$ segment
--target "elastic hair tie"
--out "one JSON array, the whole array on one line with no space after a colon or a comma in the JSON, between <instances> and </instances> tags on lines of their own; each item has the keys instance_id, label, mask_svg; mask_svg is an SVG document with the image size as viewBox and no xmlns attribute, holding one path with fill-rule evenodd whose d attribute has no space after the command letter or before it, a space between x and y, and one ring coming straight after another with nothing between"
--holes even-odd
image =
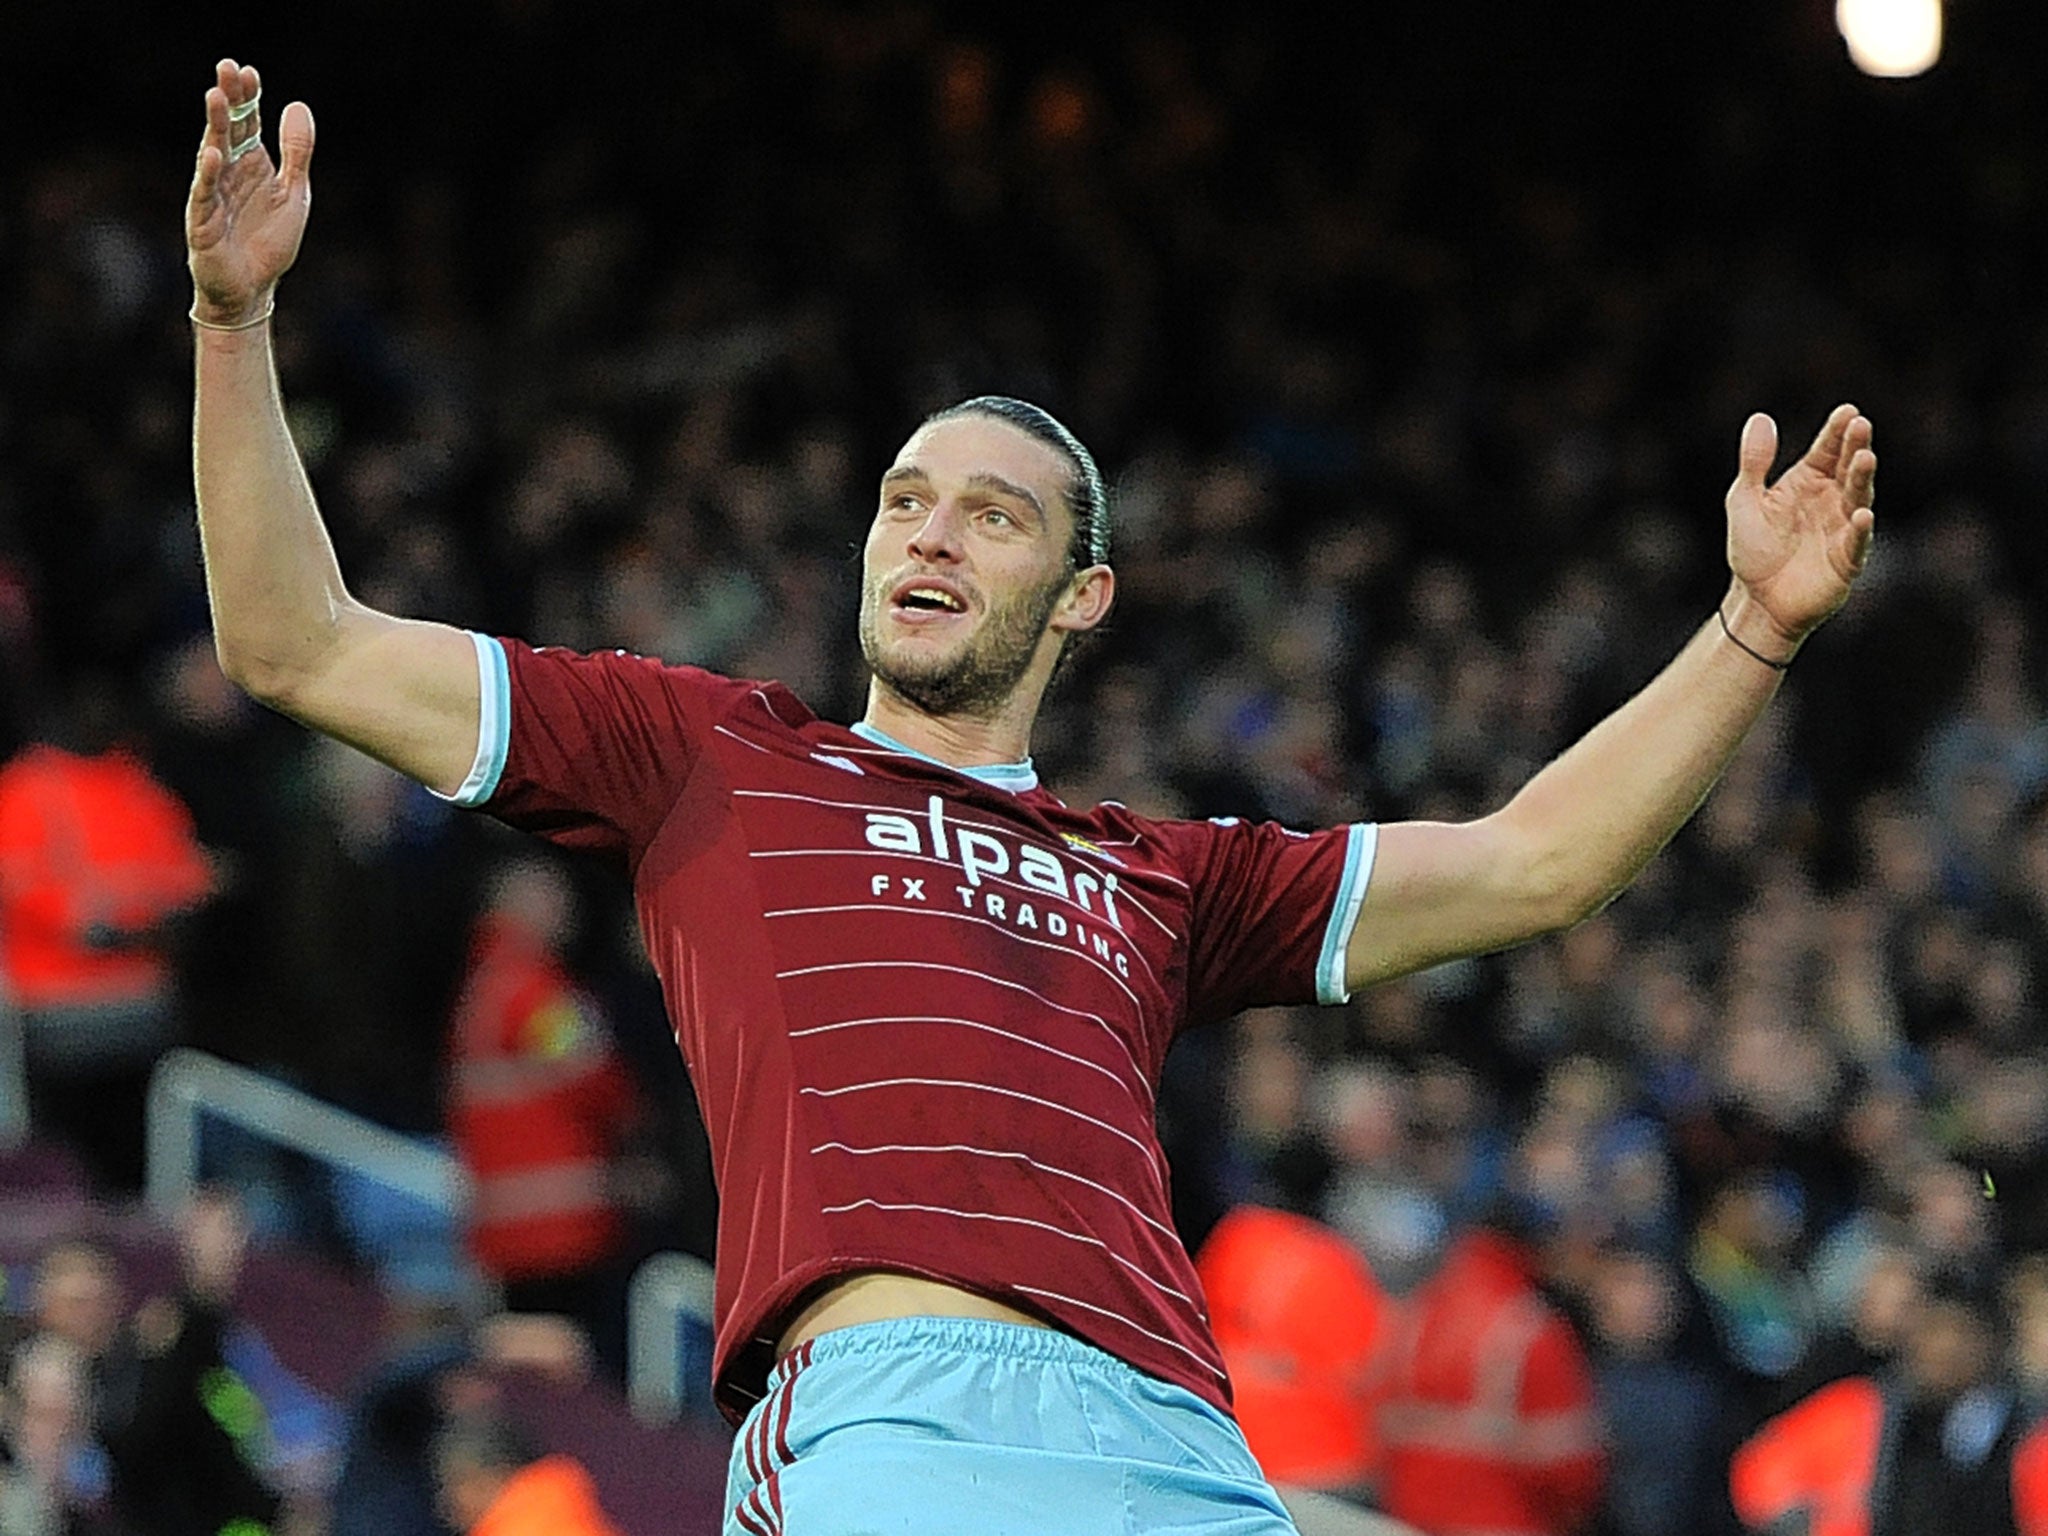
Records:
<instances>
[{"instance_id":1,"label":"elastic hair tie","mask_svg":"<svg viewBox=\"0 0 2048 1536\"><path fill-rule=\"evenodd\" d=\"M1758 661L1775 671L1784 672L1788 670L1791 663L1789 659L1782 661L1774 660L1758 651L1734 634L1728 623L1723 610L1717 607L1717 617L1725 635L1740 649Z\"/></svg>"},{"instance_id":2,"label":"elastic hair tie","mask_svg":"<svg viewBox=\"0 0 2048 1536\"><path fill-rule=\"evenodd\" d=\"M275 301L273 294L259 314L243 321L232 323L213 322L201 318L198 313L196 303L189 316L192 323L200 328L217 331L240 331L254 328L268 321L274 313Z\"/></svg>"}]
</instances>

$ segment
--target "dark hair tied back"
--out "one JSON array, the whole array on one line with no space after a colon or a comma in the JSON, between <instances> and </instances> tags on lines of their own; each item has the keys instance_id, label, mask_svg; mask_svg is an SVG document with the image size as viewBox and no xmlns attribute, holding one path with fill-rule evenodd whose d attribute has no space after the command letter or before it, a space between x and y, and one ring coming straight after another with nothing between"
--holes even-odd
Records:
<instances>
[{"instance_id":1,"label":"dark hair tied back","mask_svg":"<svg viewBox=\"0 0 2048 1536\"><path fill-rule=\"evenodd\" d=\"M925 425L966 415L986 415L1011 424L1061 453L1072 469L1067 496L1075 518L1075 531L1068 557L1074 570L1108 562L1111 542L1111 514L1106 486L1095 460L1082 443L1063 424L1039 406L1012 397L988 395L971 398L927 416Z\"/></svg>"}]
</instances>

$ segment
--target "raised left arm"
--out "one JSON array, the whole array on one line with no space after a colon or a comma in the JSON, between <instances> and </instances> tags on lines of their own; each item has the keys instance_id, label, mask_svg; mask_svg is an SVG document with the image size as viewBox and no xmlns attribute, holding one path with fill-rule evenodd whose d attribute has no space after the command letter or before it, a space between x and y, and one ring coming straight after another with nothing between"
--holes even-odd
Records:
<instances>
[{"instance_id":1,"label":"raised left arm","mask_svg":"<svg viewBox=\"0 0 2048 1536\"><path fill-rule=\"evenodd\" d=\"M1502 949L1580 921L1617 896L1697 808L1778 688L1782 671L1808 634L1843 604L1867 557L1875 525L1871 506L1876 463L1869 422L1846 404L1833 412L1805 456L1773 484L1765 483L1778 446L1775 426L1766 415L1752 416L1743 430L1738 473L1727 497L1730 586L1720 610L1650 684L1539 773L1500 810L1470 823L1397 823L1382 827L1368 892L1347 949L1346 983L1352 990L1456 957Z\"/></svg>"}]
</instances>

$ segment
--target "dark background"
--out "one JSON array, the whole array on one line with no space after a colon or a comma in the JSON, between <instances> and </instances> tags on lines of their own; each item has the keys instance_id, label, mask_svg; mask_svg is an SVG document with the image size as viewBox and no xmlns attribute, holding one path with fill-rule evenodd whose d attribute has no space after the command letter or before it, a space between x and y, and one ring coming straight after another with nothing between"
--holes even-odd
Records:
<instances>
[{"instance_id":1,"label":"dark background","mask_svg":"<svg viewBox=\"0 0 2048 1536\"><path fill-rule=\"evenodd\" d=\"M0 750L38 738L82 680L115 686L140 742L238 873L185 952L188 1037L406 1129L435 1128L441 1031L479 881L507 841L233 701L210 674L187 456L190 391L179 213L215 56L259 65L270 119L295 96L318 114L314 217L275 326L292 421L355 590L379 606L554 643L632 648L791 683L823 714L858 714L854 576L876 476L925 411L988 389L1039 400L1091 445L1122 499L1118 614L1047 711L1035 752L1053 788L1165 813L1274 815L1297 823L1485 812L1640 683L1707 617L1724 584L1720 503L1745 415L1771 410L1794 451L1842 398L1876 421L1881 535L1864 591L1801 655L1779 707L1707 811L1627 898L1578 936L1383 989L1341 1011L1269 1013L1184 1047L1161 1101L1186 1236L1246 1197L1335 1214L1346 1182L1398 1181L1454 1226L1511 1190L1554 1222L1551 1283L1585 1315L1601 1251L1622 1240L1655 1251L1704 1321L1687 1336L1731 1423L1753 1422L1784 1389L1717 1302L1703 1240L1725 1238L1725 1190L1790 1190L1791 1227L1752 1254L1804 1338L1836 1326L1821 1257L1861 1220L1911 1224L1923 1171L1999 1172L1978 1264L1988 1272L2048 1244L2040 1001L2048 976L2048 723L2040 688L2048 430L2046 9L1957 0L1939 67L1914 82L1857 75L1820 0L1593 8L1491 4L1218 11L1111 3L1075 19L1033 7L526 4L9 10L0 28L17 110L0 155ZM581 961L675 1119L684 1190L669 1236L708 1249L710 1200L684 1090L615 888L589 874ZM1623 1215L1600 1197L1621 1146L1652 1148L1661 1196ZM1393 1083L1390 1140L1364 1141L1343 1092L1362 1070ZM1873 1145L1866 1110L1903 1098L1897 1133Z\"/></svg>"}]
</instances>

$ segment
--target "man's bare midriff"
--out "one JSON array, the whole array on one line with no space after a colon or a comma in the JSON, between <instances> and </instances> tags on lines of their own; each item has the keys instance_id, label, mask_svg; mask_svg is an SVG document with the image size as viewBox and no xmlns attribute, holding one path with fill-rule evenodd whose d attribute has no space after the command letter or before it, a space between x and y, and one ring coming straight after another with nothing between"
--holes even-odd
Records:
<instances>
[{"instance_id":1,"label":"man's bare midriff","mask_svg":"<svg viewBox=\"0 0 2048 1536\"><path fill-rule=\"evenodd\" d=\"M912 1317L933 1316L981 1319L1049 1327L1043 1320L975 1292L928 1279L887 1271L859 1271L839 1278L805 1304L781 1335L777 1348L778 1356L823 1333L858 1324Z\"/></svg>"}]
</instances>

